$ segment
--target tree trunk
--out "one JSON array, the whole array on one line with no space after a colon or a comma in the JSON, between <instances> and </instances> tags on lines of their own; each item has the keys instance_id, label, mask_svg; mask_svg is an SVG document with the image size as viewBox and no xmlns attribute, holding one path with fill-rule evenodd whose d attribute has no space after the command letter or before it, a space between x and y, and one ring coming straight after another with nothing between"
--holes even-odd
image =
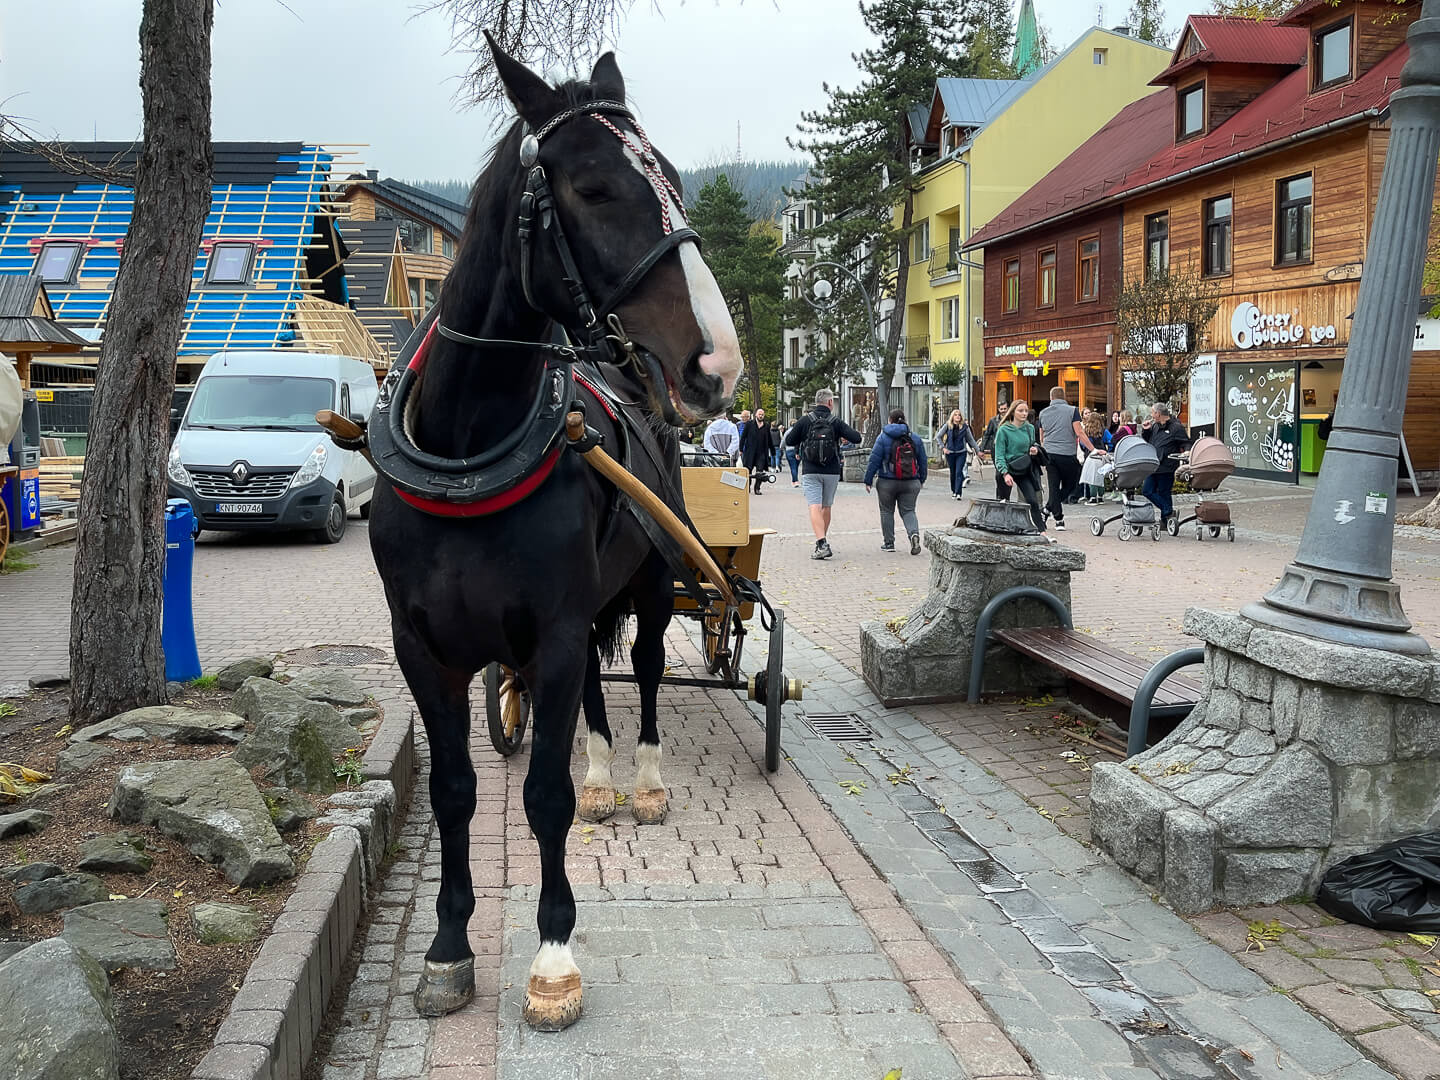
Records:
<instances>
[{"instance_id":1,"label":"tree trunk","mask_svg":"<svg viewBox=\"0 0 1440 1080\"><path fill-rule=\"evenodd\" d=\"M745 292L739 297L746 345L746 363L751 385L751 409L764 408L762 400L759 362L756 350L754 325L749 292Z\"/></svg>"},{"instance_id":2,"label":"tree trunk","mask_svg":"<svg viewBox=\"0 0 1440 1080\"><path fill-rule=\"evenodd\" d=\"M1422 526L1432 528L1440 528L1440 492L1424 507L1409 514L1397 518L1397 524Z\"/></svg>"},{"instance_id":3,"label":"tree trunk","mask_svg":"<svg viewBox=\"0 0 1440 1080\"><path fill-rule=\"evenodd\" d=\"M178 346L201 231L210 207L213 167L210 108L210 45L214 0L145 0L140 31L144 140L136 175L134 208L105 328L97 371L76 545L70 645L72 723L89 723L132 708L165 702L165 665L160 641L168 428Z\"/></svg>"},{"instance_id":4,"label":"tree trunk","mask_svg":"<svg viewBox=\"0 0 1440 1080\"><path fill-rule=\"evenodd\" d=\"M901 340L905 330L908 275L910 266L911 238L908 231L913 223L914 203L914 190L907 183L903 205L901 229L904 238L899 245L894 303L889 325L885 350L880 359L880 368L877 372L876 403L875 413L865 433L867 446L873 445L881 427L887 422L890 408L889 396Z\"/></svg>"}]
</instances>

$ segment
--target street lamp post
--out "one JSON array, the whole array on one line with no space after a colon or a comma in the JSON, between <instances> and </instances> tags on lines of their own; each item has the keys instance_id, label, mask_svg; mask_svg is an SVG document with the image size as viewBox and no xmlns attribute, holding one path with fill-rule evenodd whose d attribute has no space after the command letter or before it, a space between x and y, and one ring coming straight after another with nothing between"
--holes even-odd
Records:
<instances>
[{"instance_id":1,"label":"street lamp post","mask_svg":"<svg viewBox=\"0 0 1440 1080\"><path fill-rule=\"evenodd\" d=\"M1390 139L1331 434L1297 556L1263 601L1246 606L1241 613L1256 622L1335 642L1416 655L1430 654L1430 645L1412 629L1400 603L1400 589L1391 578L1400 431L1410 373L1415 299L1420 282L1432 212L1440 138L1440 0L1424 0L1421 16L1408 31L1409 58L1401 74L1401 87L1390 99Z\"/></svg>"},{"instance_id":2,"label":"street lamp post","mask_svg":"<svg viewBox=\"0 0 1440 1080\"><path fill-rule=\"evenodd\" d=\"M876 373L877 389L877 408L879 385L883 366L881 362L882 346L879 337L878 322L871 299L860 278L850 269L839 262L824 260L811 263L804 275L811 280L809 290L801 290L808 304L818 312L824 313L833 310L839 301L831 281L818 273L822 268L832 269L847 279L860 293L865 306L872 356L872 363ZM887 404L889 387L886 391Z\"/></svg>"}]
</instances>

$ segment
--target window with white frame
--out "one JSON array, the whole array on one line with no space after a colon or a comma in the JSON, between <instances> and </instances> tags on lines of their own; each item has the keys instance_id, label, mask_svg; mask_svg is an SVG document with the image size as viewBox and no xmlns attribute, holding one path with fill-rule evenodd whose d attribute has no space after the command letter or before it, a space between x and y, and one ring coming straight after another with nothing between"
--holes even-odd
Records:
<instances>
[{"instance_id":1,"label":"window with white frame","mask_svg":"<svg viewBox=\"0 0 1440 1080\"><path fill-rule=\"evenodd\" d=\"M958 340L960 336L960 301L959 296L945 298L940 301L940 325L941 331L940 340L945 341L951 341Z\"/></svg>"},{"instance_id":2,"label":"window with white frame","mask_svg":"<svg viewBox=\"0 0 1440 1080\"><path fill-rule=\"evenodd\" d=\"M912 246L912 262L928 261L930 255L929 223L927 219L920 223L913 235Z\"/></svg>"}]
</instances>

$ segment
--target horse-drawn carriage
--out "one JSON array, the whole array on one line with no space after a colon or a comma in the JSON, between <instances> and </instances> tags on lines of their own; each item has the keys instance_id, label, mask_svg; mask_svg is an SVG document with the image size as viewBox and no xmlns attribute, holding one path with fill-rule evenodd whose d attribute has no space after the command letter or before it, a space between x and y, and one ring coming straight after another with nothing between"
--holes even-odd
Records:
<instances>
[{"instance_id":1,"label":"horse-drawn carriage","mask_svg":"<svg viewBox=\"0 0 1440 1080\"><path fill-rule=\"evenodd\" d=\"M716 583L701 579L704 600L696 599L678 580L675 587L675 612L699 623L703 661L710 678L667 673L661 680L664 684L739 691L765 707L765 769L773 773L779 767L782 704L802 699L801 682L786 675L783 668L784 612L772 608L757 589L764 539L775 531L749 525L749 471L730 468L728 460L704 462L704 455L687 456L682 481L686 510L715 565L738 588L728 600ZM490 664L484 676L488 729L493 747L504 756L514 755L521 747L529 717L528 695L515 673L499 664ZM741 664L748 626L758 606L761 614L761 628L769 640L764 667L746 677ZM602 677L610 682L634 682L633 674L611 670ZM687 556L687 566L699 575L703 569Z\"/></svg>"}]
</instances>

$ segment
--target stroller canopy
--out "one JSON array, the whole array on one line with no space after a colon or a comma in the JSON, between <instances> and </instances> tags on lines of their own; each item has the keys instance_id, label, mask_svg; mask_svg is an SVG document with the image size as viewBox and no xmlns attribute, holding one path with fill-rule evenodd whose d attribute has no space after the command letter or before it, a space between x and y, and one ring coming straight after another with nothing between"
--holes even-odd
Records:
<instances>
[{"instance_id":1,"label":"stroller canopy","mask_svg":"<svg viewBox=\"0 0 1440 1080\"><path fill-rule=\"evenodd\" d=\"M1123 489L1137 487L1159 468L1159 457L1153 446L1137 434L1123 437L1116 445L1113 453L1114 467L1113 474L1116 486Z\"/></svg>"},{"instance_id":2,"label":"stroller canopy","mask_svg":"<svg viewBox=\"0 0 1440 1080\"><path fill-rule=\"evenodd\" d=\"M1188 464L1182 468L1182 474L1197 490L1214 490L1222 480L1235 472L1235 464L1231 451L1217 438L1207 436L1196 440L1191 450Z\"/></svg>"}]
</instances>

